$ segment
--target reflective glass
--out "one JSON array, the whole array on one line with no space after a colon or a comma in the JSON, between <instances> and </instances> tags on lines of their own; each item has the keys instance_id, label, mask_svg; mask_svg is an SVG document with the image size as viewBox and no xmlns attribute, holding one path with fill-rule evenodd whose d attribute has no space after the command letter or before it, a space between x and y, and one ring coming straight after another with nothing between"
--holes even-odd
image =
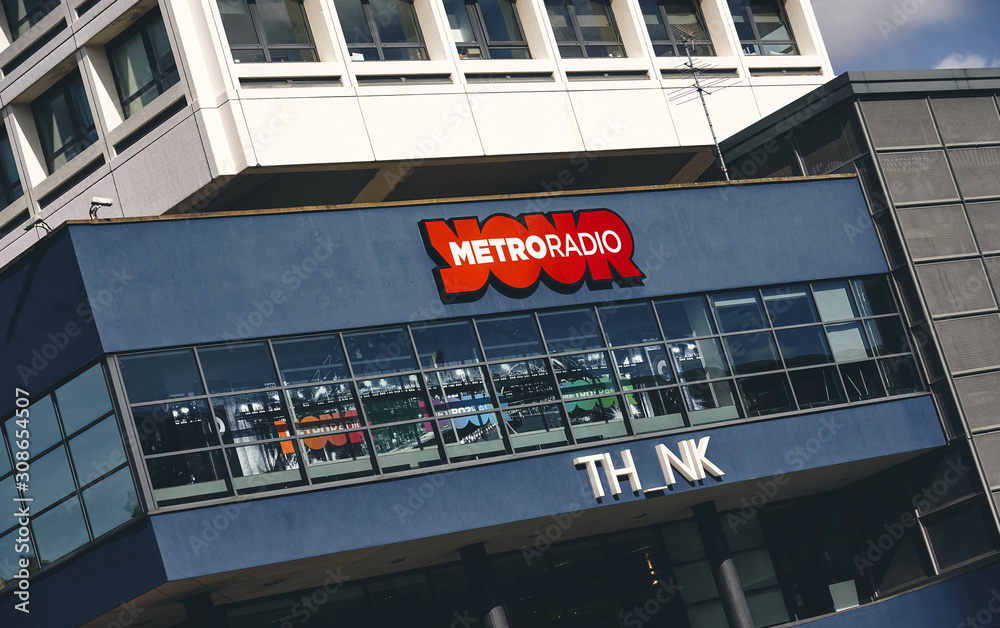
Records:
<instances>
[{"instance_id":1,"label":"reflective glass","mask_svg":"<svg viewBox=\"0 0 1000 628\"><path fill-rule=\"evenodd\" d=\"M841 365L841 372L848 396L851 401L858 401L877 398L886 396L885 390L879 375L879 371L874 361L856 363Z\"/></svg>"},{"instance_id":2,"label":"reflective glass","mask_svg":"<svg viewBox=\"0 0 1000 628\"><path fill-rule=\"evenodd\" d=\"M723 337L723 339L734 373L739 374L745 374L782 369L782 364L773 338L770 332L759 332L757 333Z\"/></svg>"},{"instance_id":3,"label":"reflective glass","mask_svg":"<svg viewBox=\"0 0 1000 628\"><path fill-rule=\"evenodd\" d=\"M476 324L488 360L504 359L537 355L544 353L538 329L533 316L529 314L482 319L476 319Z\"/></svg>"},{"instance_id":4,"label":"reflective glass","mask_svg":"<svg viewBox=\"0 0 1000 628\"><path fill-rule=\"evenodd\" d=\"M83 491L83 499L93 534L95 538L127 521L141 512L136 491L129 468L126 467Z\"/></svg>"},{"instance_id":5,"label":"reflective glass","mask_svg":"<svg viewBox=\"0 0 1000 628\"><path fill-rule=\"evenodd\" d=\"M66 434L71 434L77 431L87 424L112 411L112 406L103 372L101 365L97 364L56 390L55 395L63 425Z\"/></svg>"},{"instance_id":6,"label":"reflective glass","mask_svg":"<svg viewBox=\"0 0 1000 628\"><path fill-rule=\"evenodd\" d=\"M38 560L33 547L33 543L18 542L19 531L16 529L0 537L0 590L12 585L19 570L19 559L23 558L28 560L28 570L31 574L39 568ZM15 549L24 551L16 552Z\"/></svg>"},{"instance_id":7,"label":"reflective glass","mask_svg":"<svg viewBox=\"0 0 1000 628\"><path fill-rule=\"evenodd\" d=\"M795 406L786 375L781 373L770 374L736 380L742 395L747 416L758 416L795 410Z\"/></svg>"},{"instance_id":8,"label":"reflective glass","mask_svg":"<svg viewBox=\"0 0 1000 628\"><path fill-rule=\"evenodd\" d=\"M145 455L205 447L219 444L216 428L223 429L225 425L209 411L207 400L193 400L188 401L132 408L132 412L140 444Z\"/></svg>"},{"instance_id":9,"label":"reflective glass","mask_svg":"<svg viewBox=\"0 0 1000 628\"><path fill-rule=\"evenodd\" d=\"M326 434L358 427L362 424L351 385L347 383L337 383L313 387L293 389L288 392L294 418L294 433L301 435L321 435L303 439L303 445L312 450L322 450L333 441ZM288 437L289 432L283 421L276 421L279 437Z\"/></svg>"},{"instance_id":10,"label":"reflective glass","mask_svg":"<svg viewBox=\"0 0 1000 628\"><path fill-rule=\"evenodd\" d=\"M232 344L197 349L198 355L210 393L225 393L264 388L275 387L278 383L269 349L265 342Z\"/></svg>"},{"instance_id":11,"label":"reflective glass","mask_svg":"<svg viewBox=\"0 0 1000 628\"><path fill-rule=\"evenodd\" d=\"M819 318L807 285L796 285L762 290L764 303L773 326L778 327L792 325L798 325L819 322Z\"/></svg>"},{"instance_id":12,"label":"reflective glass","mask_svg":"<svg viewBox=\"0 0 1000 628\"><path fill-rule=\"evenodd\" d=\"M821 368L793 371L789 373L794 391L800 408L805 409L834 404L845 403L845 398L835 366Z\"/></svg>"},{"instance_id":13,"label":"reflective glass","mask_svg":"<svg viewBox=\"0 0 1000 628\"><path fill-rule=\"evenodd\" d=\"M363 4L358 0L335 0L336 11L341 23L342 28L348 43L372 43L373 39L364 12Z\"/></svg>"},{"instance_id":14,"label":"reflective glass","mask_svg":"<svg viewBox=\"0 0 1000 628\"><path fill-rule=\"evenodd\" d=\"M305 481L300 471L299 458L292 441L257 443L252 445L228 448L226 452L235 487L238 493L244 494L279 488L286 488L303 484Z\"/></svg>"},{"instance_id":15,"label":"reflective glass","mask_svg":"<svg viewBox=\"0 0 1000 628\"><path fill-rule=\"evenodd\" d=\"M865 324L872 342L872 346L876 355L887 355L911 351L901 323L898 316L865 320Z\"/></svg>"},{"instance_id":16,"label":"reflective glass","mask_svg":"<svg viewBox=\"0 0 1000 628\"><path fill-rule=\"evenodd\" d=\"M670 40L660 12L660 3L656 0L639 0L639 4L650 40L654 42L666 40ZM668 55L673 56L674 54L673 47L670 47Z\"/></svg>"},{"instance_id":17,"label":"reflective glass","mask_svg":"<svg viewBox=\"0 0 1000 628\"><path fill-rule=\"evenodd\" d=\"M767 327L767 323L761 303L756 291L745 291L710 296L714 308L720 329L723 333L747 331Z\"/></svg>"},{"instance_id":18,"label":"reflective glass","mask_svg":"<svg viewBox=\"0 0 1000 628\"><path fill-rule=\"evenodd\" d=\"M597 309L606 336L610 346L618 346L645 343L661 340L660 333L653 312L648 303L643 302L634 304L605 306Z\"/></svg>"},{"instance_id":19,"label":"reflective glass","mask_svg":"<svg viewBox=\"0 0 1000 628\"><path fill-rule=\"evenodd\" d=\"M497 364L490 366L491 374L501 407L556 400L556 389L551 371L546 360L539 359Z\"/></svg>"},{"instance_id":20,"label":"reflective glass","mask_svg":"<svg viewBox=\"0 0 1000 628\"><path fill-rule=\"evenodd\" d=\"M894 300L884 277L869 278L853 280L852 282L861 312L863 316L870 316L896 313L896 308Z\"/></svg>"},{"instance_id":21,"label":"reflective glass","mask_svg":"<svg viewBox=\"0 0 1000 628\"><path fill-rule=\"evenodd\" d=\"M478 4L489 40L494 43L499 42L523 42L525 38L522 33L516 13L516 4L511 0L479 0Z\"/></svg>"},{"instance_id":22,"label":"reflective glass","mask_svg":"<svg viewBox=\"0 0 1000 628\"><path fill-rule=\"evenodd\" d=\"M689 413L690 424L696 425L731 419L739 418L739 411L736 403L732 381L709 382L683 387L683 393Z\"/></svg>"},{"instance_id":23,"label":"reflective glass","mask_svg":"<svg viewBox=\"0 0 1000 628\"><path fill-rule=\"evenodd\" d=\"M618 397L603 397L594 399L588 399L565 403L566 412L577 441L581 442L598 438L608 438L626 435L626 430L624 425L623 414Z\"/></svg>"},{"instance_id":24,"label":"reflective glass","mask_svg":"<svg viewBox=\"0 0 1000 628\"><path fill-rule=\"evenodd\" d=\"M756 39L752 28L744 0L729 0L730 11L740 40L754 40Z\"/></svg>"},{"instance_id":25,"label":"reflective glass","mask_svg":"<svg viewBox=\"0 0 1000 628\"><path fill-rule=\"evenodd\" d=\"M505 452L504 445L498 429L496 415L492 413L471 415L462 415L438 421L438 427L442 435L449 457L452 462L484 458Z\"/></svg>"},{"instance_id":26,"label":"reflective glass","mask_svg":"<svg viewBox=\"0 0 1000 628\"><path fill-rule=\"evenodd\" d=\"M583 42L615 42L619 40L608 3L602 0L571 0L580 28Z\"/></svg>"},{"instance_id":27,"label":"reflective glass","mask_svg":"<svg viewBox=\"0 0 1000 628\"><path fill-rule=\"evenodd\" d=\"M379 37L382 43L408 43L417 44L421 43L421 36L413 5L405 0L369 0L373 17L379 32Z\"/></svg>"},{"instance_id":28,"label":"reflective glass","mask_svg":"<svg viewBox=\"0 0 1000 628\"><path fill-rule=\"evenodd\" d=\"M458 322L441 323L411 327L413 336L421 366L427 368L474 363L482 360L471 321L456 321Z\"/></svg>"},{"instance_id":29,"label":"reflective glass","mask_svg":"<svg viewBox=\"0 0 1000 628\"><path fill-rule=\"evenodd\" d=\"M278 46L282 44L311 44L304 12L301 0L255 0L257 11L269 46Z\"/></svg>"},{"instance_id":30,"label":"reflective glass","mask_svg":"<svg viewBox=\"0 0 1000 628\"><path fill-rule=\"evenodd\" d=\"M75 486L64 446L56 449L34 460L31 464L29 490L24 496L33 498L32 509L36 511L43 509L75 490Z\"/></svg>"},{"instance_id":31,"label":"reflective glass","mask_svg":"<svg viewBox=\"0 0 1000 628\"><path fill-rule=\"evenodd\" d=\"M564 444L568 442L563 415L558 406L550 405L519 409L507 410L503 414L511 443L515 451L523 451L534 450Z\"/></svg>"},{"instance_id":32,"label":"reflective glass","mask_svg":"<svg viewBox=\"0 0 1000 628\"><path fill-rule=\"evenodd\" d=\"M358 381L358 392L368 420L373 425L422 418L430 415L423 387L417 375L401 376Z\"/></svg>"},{"instance_id":33,"label":"reflective glass","mask_svg":"<svg viewBox=\"0 0 1000 628\"><path fill-rule=\"evenodd\" d=\"M787 367L791 368L832 362L833 358L822 327L816 326L788 329L776 330L775 334Z\"/></svg>"},{"instance_id":34,"label":"reflective glass","mask_svg":"<svg viewBox=\"0 0 1000 628\"><path fill-rule=\"evenodd\" d=\"M47 396L27 407L28 412L26 417L13 416L5 422L5 427L9 444L12 452L19 451L17 443L23 440L28 440L28 450L31 456L35 456L62 439L51 396ZM0 466L7 467L7 465L0 463ZM18 425L19 419L23 425Z\"/></svg>"},{"instance_id":35,"label":"reflective glass","mask_svg":"<svg viewBox=\"0 0 1000 628\"><path fill-rule=\"evenodd\" d=\"M665 525L661 529L668 555L673 564L678 564L704 559L706 555L698 528L693 518L682 521Z\"/></svg>"},{"instance_id":36,"label":"reflective glass","mask_svg":"<svg viewBox=\"0 0 1000 628\"><path fill-rule=\"evenodd\" d=\"M6 506L13 504L16 509L19 506L13 501L21 496L17 489L14 476L10 475L3 479L0 479L0 502ZM5 529L16 524L16 520L12 519L0 525L0 530Z\"/></svg>"},{"instance_id":37,"label":"reflective glass","mask_svg":"<svg viewBox=\"0 0 1000 628\"><path fill-rule=\"evenodd\" d=\"M223 442L228 444L270 439L279 437L279 424L284 425L286 416L279 391L269 391L212 398L213 410L216 419L222 419L220 430Z\"/></svg>"},{"instance_id":38,"label":"reflective glass","mask_svg":"<svg viewBox=\"0 0 1000 628\"><path fill-rule=\"evenodd\" d=\"M679 428L685 425L681 411L681 402L680 393L676 386L672 388L635 392L625 395L625 399L635 432L642 433Z\"/></svg>"},{"instance_id":39,"label":"reflective glass","mask_svg":"<svg viewBox=\"0 0 1000 628\"><path fill-rule=\"evenodd\" d=\"M41 515L34 516L31 523L39 557L43 564L51 562L82 546L90 540L85 523L82 509L78 497L74 496L57 507Z\"/></svg>"},{"instance_id":40,"label":"reflective glass","mask_svg":"<svg viewBox=\"0 0 1000 628\"><path fill-rule=\"evenodd\" d=\"M203 389L192 349L181 349L119 357L118 361L130 404L205 394Z\"/></svg>"},{"instance_id":41,"label":"reflective glass","mask_svg":"<svg viewBox=\"0 0 1000 628\"><path fill-rule=\"evenodd\" d=\"M84 486L118 466L126 462L126 458L117 422L114 416L110 416L69 441L69 446L79 485Z\"/></svg>"},{"instance_id":42,"label":"reflective glass","mask_svg":"<svg viewBox=\"0 0 1000 628\"><path fill-rule=\"evenodd\" d=\"M593 309L587 308L575 310L540 313L538 317L549 351L555 353L574 351L604 347Z\"/></svg>"},{"instance_id":43,"label":"reflective glass","mask_svg":"<svg viewBox=\"0 0 1000 628\"><path fill-rule=\"evenodd\" d=\"M343 335L351 366L356 377L361 377L401 371L413 370L417 368L409 335L405 328L398 327L372 332L357 332Z\"/></svg>"},{"instance_id":44,"label":"reflective glass","mask_svg":"<svg viewBox=\"0 0 1000 628\"><path fill-rule=\"evenodd\" d=\"M577 42L577 37L572 25L569 13L568 4L563 0L545 0L545 4L552 30L558 42ZM564 58L568 56L563 52L564 47L560 45L560 53ZM576 53L578 56L581 54L577 46Z\"/></svg>"},{"instance_id":45,"label":"reflective glass","mask_svg":"<svg viewBox=\"0 0 1000 628\"><path fill-rule=\"evenodd\" d=\"M226 36L230 45L260 44L250 13L246 0L216 0L221 15Z\"/></svg>"},{"instance_id":46,"label":"reflective glass","mask_svg":"<svg viewBox=\"0 0 1000 628\"><path fill-rule=\"evenodd\" d=\"M850 295L849 285L846 281L812 284L815 298L823 322L854 318L858 316Z\"/></svg>"},{"instance_id":47,"label":"reflective glass","mask_svg":"<svg viewBox=\"0 0 1000 628\"><path fill-rule=\"evenodd\" d=\"M442 462L438 446L438 439L429 422L420 422L375 429L371 432L375 450L383 472L391 472L437 465Z\"/></svg>"},{"instance_id":48,"label":"reflective glass","mask_svg":"<svg viewBox=\"0 0 1000 628\"><path fill-rule=\"evenodd\" d=\"M618 390L608 360L607 354L603 352L593 352L553 358L552 361L563 399L571 399L592 396Z\"/></svg>"},{"instance_id":49,"label":"reflective glass","mask_svg":"<svg viewBox=\"0 0 1000 628\"><path fill-rule=\"evenodd\" d=\"M232 494L227 485L227 473L220 450L208 451L147 459L146 464L154 492L154 498L160 506L219 497Z\"/></svg>"},{"instance_id":50,"label":"reflective glass","mask_svg":"<svg viewBox=\"0 0 1000 628\"><path fill-rule=\"evenodd\" d=\"M444 0L444 4L449 23L449 27L455 43L475 43L477 40L472 24L469 18L469 14L464 0ZM484 45L485 42L478 42Z\"/></svg>"},{"instance_id":51,"label":"reflective glass","mask_svg":"<svg viewBox=\"0 0 1000 628\"><path fill-rule=\"evenodd\" d=\"M433 409L436 416L467 413L494 408L489 394L486 388L482 369L478 367L445 370L425 374L425 380L431 399Z\"/></svg>"},{"instance_id":52,"label":"reflective glass","mask_svg":"<svg viewBox=\"0 0 1000 628\"><path fill-rule=\"evenodd\" d=\"M665 12L672 29L677 32L676 37L677 41L698 40L709 40L708 35L703 26L695 6L691 0L680 1L676 0L661 0Z\"/></svg>"},{"instance_id":53,"label":"reflective glass","mask_svg":"<svg viewBox=\"0 0 1000 628\"><path fill-rule=\"evenodd\" d=\"M674 377L663 345L650 345L648 346L614 350L615 365L620 379L623 390L646 388L674 383Z\"/></svg>"},{"instance_id":54,"label":"reflective glass","mask_svg":"<svg viewBox=\"0 0 1000 628\"><path fill-rule=\"evenodd\" d=\"M878 362L887 385L889 395L909 394L923 390L914 360L909 356L899 356L880 360Z\"/></svg>"},{"instance_id":55,"label":"reflective glass","mask_svg":"<svg viewBox=\"0 0 1000 628\"><path fill-rule=\"evenodd\" d=\"M307 464L307 473L314 481L318 479L330 480L373 475L374 470L367 441L363 432L354 431L352 432L335 432L326 437L305 439L302 442Z\"/></svg>"},{"instance_id":56,"label":"reflective glass","mask_svg":"<svg viewBox=\"0 0 1000 628\"><path fill-rule=\"evenodd\" d=\"M673 343L669 345L670 356L676 372L682 382L688 382L723 377L729 373L718 339L706 339Z\"/></svg>"},{"instance_id":57,"label":"reflective glass","mask_svg":"<svg viewBox=\"0 0 1000 628\"><path fill-rule=\"evenodd\" d=\"M873 356L860 321L833 325L827 325L826 329L835 360L839 362L861 359Z\"/></svg>"},{"instance_id":58,"label":"reflective glass","mask_svg":"<svg viewBox=\"0 0 1000 628\"><path fill-rule=\"evenodd\" d=\"M283 383L288 385L347 379L349 375L338 334L329 335L274 341L272 345Z\"/></svg>"}]
</instances>

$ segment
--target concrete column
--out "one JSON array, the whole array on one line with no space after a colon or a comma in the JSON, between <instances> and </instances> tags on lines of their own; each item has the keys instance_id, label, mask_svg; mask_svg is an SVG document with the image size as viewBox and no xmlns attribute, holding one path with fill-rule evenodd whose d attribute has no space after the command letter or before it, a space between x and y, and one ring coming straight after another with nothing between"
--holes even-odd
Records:
<instances>
[{"instance_id":1,"label":"concrete column","mask_svg":"<svg viewBox=\"0 0 1000 628\"><path fill-rule=\"evenodd\" d=\"M693 507L696 522L715 580L730 628L753 628L754 625L734 562L728 547L723 528L714 502L707 502Z\"/></svg>"},{"instance_id":2,"label":"concrete column","mask_svg":"<svg viewBox=\"0 0 1000 628\"><path fill-rule=\"evenodd\" d=\"M482 617L485 628L509 628L502 598L493 568L483 543L479 543L459 549L465 572L470 584L476 605L474 611L477 617Z\"/></svg>"}]
</instances>

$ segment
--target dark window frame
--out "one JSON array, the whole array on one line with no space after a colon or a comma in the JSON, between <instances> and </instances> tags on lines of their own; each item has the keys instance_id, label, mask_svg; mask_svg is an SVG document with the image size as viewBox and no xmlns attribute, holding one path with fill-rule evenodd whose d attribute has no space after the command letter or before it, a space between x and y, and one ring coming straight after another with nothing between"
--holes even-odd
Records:
<instances>
[{"instance_id":1,"label":"dark window frame","mask_svg":"<svg viewBox=\"0 0 1000 628\"><path fill-rule=\"evenodd\" d=\"M23 196L23 188L17 168L16 159L13 154L12 145L6 126L0 126L0 147L6 141L9 151L9 156L12 161L15 177L14 181L8 181L4 173L7 168L0 168L0 207L5 207L11 204ZM5 160L8 155L0 151L0 160Z\"/></svg>"},{"instance_id":2,"label":"dark window frame","mask_svg":"<svg viewBox=\"0 0 1000 628\"><path fill-rule=\"evenodd\" d=\"M470 21L475 39L471 41L455 42L461 58L477 58L475 57L465 57L461 52L462 48L478 47L480 51L480 59L491 59L493 50L523 50L528 53L528 58L532 57L526 40L503 40L493 41L490 37L480 5L479 0L458 0L463 2ZM513 13L516 24L522 35L525 33L518 13L516 0L509 0L514 10Z\"/></svg>"},{"instance_id":3,"label":"dark window frame","mask_svg":"<svg viewBox=\"0 0 1000 628\"><path fill-rule=\"evenodd\" d=\"M96 123L86 94L82 76L77 68L57 82L31 103L31 108L36 128L40 130L39 114L41 109L52 102L59 94L63 95L69 105L69 110L72 132L70 136L71 141L63 142L59 149L50 154L48 146L42 141L41 146L47 169L50 176L58 169L54 166L55 160L73 149L77 149L76 155L67 159L63 166L97 141ZM90 118L90 126L84 126L72 106L73 100L72 90L77 81L84 92L84 99ZM92 133L93 138L87 142Z\"/></svg>"},{"instance_id":4,"label":"dark window frame","mask_svg":"<svg viewBox=\"0 0 1000 628\"><path fill-rule=\"evenodd\" d=\"M134 101L142 97L145 93L154 88L158 90L157 94L161 95L180 80L179 69L171 47L170 54L170 60L173 66L166 68L160 68L159 59L155 54L149 32L151 27L158 21L165 24L159 7L155 7L124 31L109 42L105 47L123 114L127 120L130 115L127 107ZM134 93L129 96L124 93L122 82L116 70L112 57L114 51L123 46L137 33L141 39L147 62L153 75L152 81L141 87Z\"/></svg>"},{"instance_id":5,"label":"dark window frame","mask_svg":"<svg viewBox=\"0 0 1000 628\"><path fill-rule=\"evenodd\" d=\"M239 50L261 51L264 56L264 63L286 62L279 59L272 58L272 49L282 49L311 50L318 61L319 57L303 0L295 0L302 12L303 22L309 42L308 44L284 43L275 45L269 44L264 27L257 8L257 0L239 0L245 3L259 44L228 44L231 52ZM308 61L293 61L297 62L310 62Z\"/></svg>"},{"instance_id":6,"label":"dark window frame","mask_svg":"<svg viewBox=\"0 0 1000 628\"><path fill-rule=\"evenodd\" d=\"M375 50L378 55L378 61L387 61L384 49L391 48L423 50L423 58L418 60L429 60L430 57L414 5L413 0L401 0L409 7L415 25L418 42L382 42L379 27L379 22L371 7L370 0L359 0L372 42L365 42L357 43L347 42L348 49L368 49ZM364 59L367 61L375 59Z\"/></svg>"},{"instance_id":7,"label":"dark window frame","mask_svg":"<svg viewBox=\"0 0 1000 628\"><path fill-rule=\"evenodd\" d=\"M25 0L26 15L16 21L12 18L9 8L12 0L3 0L3 10L4 16L7 22L12 41L14 41L25 34L36 24L60 5L59 0ZM22 30L22 27L26 22L28 27Z\"/></svg>"},{"instance_id":8,"label":"dark window frame","mask_svg":"<svg viewBox=\"0 0 1000 628\"><path fill-rule=\"evenodd\" d=\"M627 52L621 36L610 0L600 0L607 8L610 24L618 39L614 41L596 40L584 40L582 29L572 0L544 0L547 12L550 5L564 5L575 36L574 40L559 41L557 37L557 47L562 58L568 58L562 56L561 48L577 46L581 52L581 58L603 58L601 57L591 57L588 53L588 47L603 46L617 46L621 48L623 53L622 58L627 57ZM551 22L551 15L548 16Z\"/></svg>"},{"instance_id":9,"label":"dark window frame","mask_svg":"<svg viewBox=\"0 0 1000 628\"><path fill-rule=\"evenodd\" d=\"M687 0L690 4L698 24L709 38L704 40L697 39L685 40L678 40L674 35L674 29L670 21L670 16L661 0L650 0L655 2L658 14L662 22L668 39L650 39L654 49L658 46L670 46L673 50L673 55L662 55L658 54L655 56L669 56L682 57L686 56L688 48L692 49L692 56L716 56L715 50L711 37L700 9L700 4L695 0ZM696 54L695 50L697 46L707 46L711 51L710 55Z\"/></svg>"},{"instance_id":10,"label":"dark window frame","mask_svg":"<svg viewBox=\"0 0 1000 628\"><path fill-rule=\"evenodd\" d=\"M782 25L789 32L790 38L786 40L765 40L761 38L751 4L756 0L740 0L747 14L748 24L754 35L754 40L740 40L742 54L746 56L796 56L800 54L797 42L794 37L794 33L784 10L782 0L766 0L773 1ZM788 45L793 47L796 52L787 54L770 55L764 52L764 46L770 45ZM733 16L733 0L729 0L730 12ZM748 52L748 48L758 50L758 52Z\"/></svg>"}]
</instances>

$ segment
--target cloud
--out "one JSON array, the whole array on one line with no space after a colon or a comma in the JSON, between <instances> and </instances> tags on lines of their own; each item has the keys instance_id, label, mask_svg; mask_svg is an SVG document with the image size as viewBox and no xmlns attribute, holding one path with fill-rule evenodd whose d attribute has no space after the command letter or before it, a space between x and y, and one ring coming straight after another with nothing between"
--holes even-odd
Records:
<instances>
[{"instance_id":1,"label":"cloud","mask_svg":"<svg viewBox=\"0 0 1000 628\"><path fill-rule=\"evenodd\" d=\"M955 52L946 57L934 66L934 69L943 69L1000 67L1000 58L995 58L989 62L986 57L982 55L972 53L965 55Z\"/></svg>"}]
</instances>

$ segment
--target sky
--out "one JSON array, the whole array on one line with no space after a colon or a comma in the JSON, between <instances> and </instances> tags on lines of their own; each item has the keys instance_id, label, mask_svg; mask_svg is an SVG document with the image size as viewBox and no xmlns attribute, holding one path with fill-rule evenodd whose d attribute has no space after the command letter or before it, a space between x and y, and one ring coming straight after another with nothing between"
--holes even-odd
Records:
<instances>
[{"instance_id":1,"label":"sky","mask_svg":"<svg viewBox=\"0 0 1000 628\"><path fill-rule=\"evenodd\" d=\"M836 74L848 71L1000 67L1000 0L811 0Z\"/></svg>"}]
</instances>

